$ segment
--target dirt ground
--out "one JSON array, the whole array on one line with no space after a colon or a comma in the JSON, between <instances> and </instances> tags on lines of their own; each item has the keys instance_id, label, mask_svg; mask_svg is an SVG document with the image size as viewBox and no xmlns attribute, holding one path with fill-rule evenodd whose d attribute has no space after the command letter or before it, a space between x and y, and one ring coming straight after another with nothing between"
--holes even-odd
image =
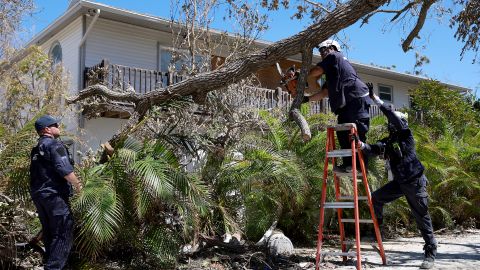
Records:
<instances>
[{"instance_id":1,"label":"dirt ground","mask_svg":"<svg viewBox=\"0 0 480 270\"><path fill-rule=\"evenodd\" d=\"M456 231L445 234L437 234L436 236L438 243L438 253L434 269L480 269L480 230L467 230L463 231ZM382 265L381 259L378 253L370 246L362 246L362 265L363 269L385 269L405 270L418 269L423 259L423 239L419 237L401 238L391 240L384 241L384 248L386 252L387 262L386 266ZM355 269L354 260L349 260L345 265L342 261L342 257L327 257L321 265L321 269ZM296 255L306 258L314 257L315 249L296 249ZM314 263L308 262L300 262L298 265L300 269L314 269ZM339 251L327 246L326 250Z\"/></svg>"}]
</instances>

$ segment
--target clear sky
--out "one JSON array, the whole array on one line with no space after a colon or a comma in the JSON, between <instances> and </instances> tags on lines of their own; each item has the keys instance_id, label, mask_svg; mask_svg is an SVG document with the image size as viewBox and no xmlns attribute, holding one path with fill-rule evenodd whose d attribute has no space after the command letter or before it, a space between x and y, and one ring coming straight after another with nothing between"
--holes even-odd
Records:
<instances>
[{"instance_id":1,"label":"clear sky","mask_svg":"<svg viewBox=\"0 0 480 270\"><path fill-rule=\"evenodd\" d=\"M445 82L470 88L477 92L477 97L480 97L480 63L472 64L474 53L467 53L461 61L460 54L463 45L453 37L454 31L448 27L448 23L446 19L442 22L430 18L420 33L422 40L416 43L420 47L425 47L419 52L430 59L430 63L422 68L424 74L428 77ZM339 37L348 44L348 49L344 52L349 59L355 62L380 66L396 66L395 70L402 72L412 72L415 61L415 52L404 53L401 48L401 39L406 37L408 33L403 32L400 25L391 25L385 26L387 21L392 17L389 15L376 15L371 19L369 24L360 28L358 23L339 33ZM24 27L28 30L27 39L32 37L51 23L65 11L68 5L69 0L35 0L37 10L31 19L27 20ZM307 27L308 21L290 20L293 11L280 10L280 11L269 12L269 29L262 35L261 39L274 42L297 33ZM170 0L95 0L98 2L117 7L167 18L170 18ZM222 20L218 18L212 27L222 30L226 27Z\"/></svg>"}]
</instances>

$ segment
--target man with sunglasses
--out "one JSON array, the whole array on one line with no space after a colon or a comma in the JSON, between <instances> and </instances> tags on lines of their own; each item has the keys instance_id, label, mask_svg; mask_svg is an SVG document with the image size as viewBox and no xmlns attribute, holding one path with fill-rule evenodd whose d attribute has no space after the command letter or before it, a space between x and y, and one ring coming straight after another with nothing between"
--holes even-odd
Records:
<instances>
[{"instance_id":1,"label":"man with sunglasses","mask_svg":"<svg viewBox=\"0 0 480 270\"><path fill-rule=\"evenodd\" d=\"M365 141L367 132L370 124L369 111L370 104L368 98L369 91L367 86L359 78L356 72L352 66L340 52L340 46L338 42L334 40L326 40L317 46L323 60L310 70L309 77L314 78L317 82L325 73L326 79L321 91L305 99L309 101L318 101L328 96L331 109L337 116L338 124L355 122L360 140ZM337 131L337 135L341 148L350 148L349 131ZM351 172L352 161L352 157L344 157L342 165L334 167L334 172ZM364 160L367 168L367 160L365 156ZM357 168L360 168L357 163Z\"/></svg>"},{"instance_id":2,"label":"man with sunglasses","mask_svg":"<svg viewBox=\"0 0 480 270\"><path fill-rule=\"evenodd\" d=\"M57 139L60 135L59 122L58 120L49 115L44 115L35 121L35 128L39 136L38 144L31 150L30 181L30 193L37 210L40 221L42 225L42 240L45 246L44 265L44 269L63 269L67 261L73 242L73 217L69 205L69 199L72 184L79 193L83 186L74 173L73 163L69 157L68 150L61 141Z\"/></svg>"}]
</instances>

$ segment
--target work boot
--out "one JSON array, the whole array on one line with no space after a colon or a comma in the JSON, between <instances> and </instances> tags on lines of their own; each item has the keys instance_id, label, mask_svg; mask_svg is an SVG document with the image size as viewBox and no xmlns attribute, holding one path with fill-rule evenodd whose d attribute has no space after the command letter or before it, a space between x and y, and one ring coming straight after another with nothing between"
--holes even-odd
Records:
<instances>
[{"instance_id":1,"label":"work boot","mask_svg":"<svg viewBox=\"0 0 480 270\"><path fill-rule=\"evenodd\" d=\"M426 244L423 249L425 250L425 257L420 267L420 269L429 269L433 268L436 255L437 251L437 246L434 244L428 245Z\"/></svg>"}]
</instances>

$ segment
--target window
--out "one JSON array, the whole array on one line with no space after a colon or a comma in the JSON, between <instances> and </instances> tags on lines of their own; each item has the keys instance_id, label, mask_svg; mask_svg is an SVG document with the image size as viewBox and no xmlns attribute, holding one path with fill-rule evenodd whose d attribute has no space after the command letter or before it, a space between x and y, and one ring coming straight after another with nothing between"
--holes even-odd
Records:
<instances>
[{"instance_id":1,"label":"window","mask_svg":"<svg viewBox=\"0 0 480 270\"><path fill-rule=\"evenodd\" d=\"M191 62L188 57L188 53L185 51L181 51L178 53L174 54L174 50L170 48L160 48L160 72L168 72L169 65L173 65L175 71L180 72L184 71L185 69L189 68L189 63ZM204 71L205 61L208 59L204 56L200 55L195 55L195 63L197 68L201 68L201 71ZM171 59L175 56L175 59Z\"/></svg>"},{"instance_id":2,"label":"window","mask_svg":"<svg viewBox=\"0 0 480 270\"><path fill-rule=\"evenodd\" d=\"M52 67L54 67L58 64L62 62L62 50L61 46L59 42L56 42L52 47L49 55L52 62Z\"/></svg>"},{"instance_id":3,"label":"window","mask_svg":"<svg viewBox=\"0 0 480 270\"><path fill-rule=\"evenodd\" d=\"M381 100L389 102L393 102L393 87L391 86L383 85L379 85L378 88L379 92L379 96Z\"/></svg>"}]
</instances>

